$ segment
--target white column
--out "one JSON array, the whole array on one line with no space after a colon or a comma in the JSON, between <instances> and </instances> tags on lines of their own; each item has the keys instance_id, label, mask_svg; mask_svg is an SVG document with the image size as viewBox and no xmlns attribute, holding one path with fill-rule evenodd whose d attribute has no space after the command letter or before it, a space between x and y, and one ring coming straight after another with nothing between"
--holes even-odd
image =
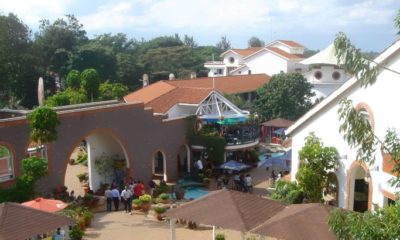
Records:
<instances>
[{"instance_id":1,"label":"white column","mask_svg":"<svg viewBox=\"0 0 400 240\"><path fill-rule=\"evenodd\" d=\"M214 226L212 226L212 240L215 240L216 234L216 227Z\"/></svg>"},{"instance_id":2,"label":"white column","mask_svg":"<svg viewBox=\"0 0 400 240\"><path fill-rule=\"evenodd\" d=\"M176 220L172 218L171 220L170 218L170 240L176 240L176 236L175 225Z\"/></svg>"}]
</instances>

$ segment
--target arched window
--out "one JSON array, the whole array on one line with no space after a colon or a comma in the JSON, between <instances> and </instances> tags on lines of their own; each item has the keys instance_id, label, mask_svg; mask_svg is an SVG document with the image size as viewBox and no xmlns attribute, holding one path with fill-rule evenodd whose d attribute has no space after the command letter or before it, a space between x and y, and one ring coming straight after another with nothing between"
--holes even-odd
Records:
<instances>
[{"instance_id":1,"label":"arched window","mask_svg":"<svg viewBox=\"0 0 400 240\"><path fill-rule=\"evenodd\" d=\"M9 148L3 145L0 145L0 182L3 182L12 179L14 174L13 163L13 158L12 153Z\"/></svg>"}]
</instances>

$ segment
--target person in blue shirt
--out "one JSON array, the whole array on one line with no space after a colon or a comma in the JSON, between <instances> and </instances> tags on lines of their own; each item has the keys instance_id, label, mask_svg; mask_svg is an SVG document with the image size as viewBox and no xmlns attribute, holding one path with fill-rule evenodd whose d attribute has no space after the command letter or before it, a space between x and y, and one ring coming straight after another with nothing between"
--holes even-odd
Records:
<instances>
[{"instance_id":1,"label":"person in blue shirt","mask_svg":"<svg viewBox=\"0 0 400 240\"><path fill-rule=\"evenodd\" d=\"M112 194L113 201L114 203L115 211L118 211L119 209L119 204L121 199L119 191L117 188L113 188L111 192Z\"/></svg>"}]
</instances>

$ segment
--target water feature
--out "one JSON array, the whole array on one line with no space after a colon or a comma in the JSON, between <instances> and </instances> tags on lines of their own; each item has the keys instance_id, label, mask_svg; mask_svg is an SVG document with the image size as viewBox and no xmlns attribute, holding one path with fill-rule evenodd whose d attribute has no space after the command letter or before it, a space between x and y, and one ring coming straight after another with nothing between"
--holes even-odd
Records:
<instances>
[{"instance_id":1,"label":"water feature","mask_svg":"<svg viewBox=\"0 0 400 240\"><path fill-rule=\"evenodd\" d=\"M202 188L196 187L189 187L187 188L186 189L184 198L187 199L196 199L201 197L204 196L210 192Z\"/></svg>"}]
</instances>

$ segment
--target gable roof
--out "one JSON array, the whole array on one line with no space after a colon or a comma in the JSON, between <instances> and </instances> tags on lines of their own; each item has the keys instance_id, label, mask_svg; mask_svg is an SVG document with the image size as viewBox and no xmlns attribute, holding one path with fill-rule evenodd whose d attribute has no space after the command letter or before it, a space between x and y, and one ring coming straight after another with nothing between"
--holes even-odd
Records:
<instances>
[{"instance_id":1,"label":"gable roof","mask_svg":"<svg viewBox=\"0 0 400 240\"><path fill-rule=\"evenodd\" d=\"M357 86L359 86L358 81L356 77L352 77L352 78L339 87L337 90L332 93L313 108L306 113L291 126L285 131L286 135L291 135L302 126L307 122L315 115L319 113L322 110L329 106L332 102L336 100L340 97L347 91ZM398 39L381 53L373 62L377 64L381 64L385 62L385 60L392 56L393 54L397 53L400 48L400 39Z\"/></svg>"},{"instance_id":2,"label":"gable roof","mask_svg":"<svg viewBox=\"0 0 400 240\"><path fill-rule=\"evenodd\" d=\"M258 226L285 208L285 205L277 201L261 198L261 197L236 191L228 190L219 190L210 193L203 197L190 202L178 208L169 210L166 214L169 218L182 219L199 223L211 225L223 228L246 232Z\"/></svg>"},{"instance_id":3,"label":"gable roof","mask_svg":"<svg viewBox=\"0 0 400 240\"><path fill-rule=\"evenodd\" d=\"M37 235L43 233L50 231L55 230L59 227L65 226L71 223L72 221L66 217L55 214L42 211L28 207L15 203L8 202L0 204L0 239L5 240L26 239Z\"/></svg>"},{"instance_id":4,"label":"gable roof","mask_svg":"<svg viewBox=\"0 0 400 240\"><path fill-rule=\"evenodd\" d=\"M254 74L250 75L243 75L220 77L213 78L209 77L199 78L184 80L167 80L159 81L129 94L124 97L124 102L133 102L140 101L144 103L146 107L152 107L155 113L165 113L177 103L198 104L213 90L213 80L214 82L214 89L223 94L235 94L253 92L259 87L269 82L270 77L265 74Z\"/></svg>"},{"instance_id":5,"label":"gable roof","mask_svg":"<svg viewBox=\"0 0 400 240\"><path fill-rule=\"evenodd\" d=\"M292 54L280 49L276 47L267 46L267 47L262 48L258 51L243 58L243 60L248 59L264 51L268 51L283 58L287 60L300 60L304 59L304 55L300 54Z\"/></svg>"},{"instance_id":6,"label":"gable roof","mask_svg":"<svg viewBox=\"0 0 400 240\"><path fill-rule=\"evenodd\" d=\"M251 48L241 49L230 49L224 52L220 55L221 57L225 55L230 52L232 52L236 54L241 55L243 57L245 57L254 53L262 49L264 47L249 47Z\"/></svg>"},{"instance_id":7,"label":"gable roof","mask_svg":"<svg viewBox=\"0 0 400 240\"><path fill-rule=\"evenodd\" d=\"M290 47L299 48L304 48L304 46L294 41L290 40L278 40L275 42L279 42Z\"/></svg>"},{"instance_id":8,"label":"gable roof","mask_svg":"<svg viewBox=\"0 0 400 240\"><path fill-rule=\"evenodd\" d=\"M280 118L276 118L266 122L262 123L263 126L272 127L287 128L293 124L294 122L292 121Z\"/></svg>"}]
</instances>

